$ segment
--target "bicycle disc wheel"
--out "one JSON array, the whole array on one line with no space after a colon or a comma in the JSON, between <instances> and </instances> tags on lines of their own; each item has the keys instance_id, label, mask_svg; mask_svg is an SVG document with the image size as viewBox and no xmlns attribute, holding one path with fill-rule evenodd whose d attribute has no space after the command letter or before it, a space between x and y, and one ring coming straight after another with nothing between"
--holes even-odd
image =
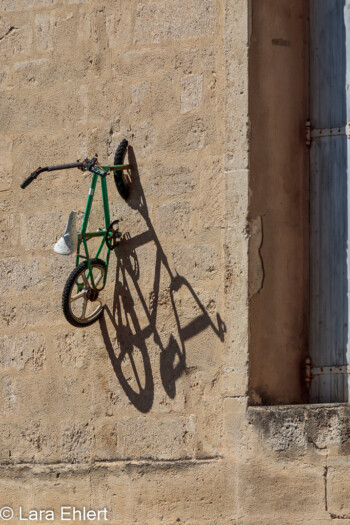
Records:
<instances>
[{"instance_id":1,"label":"bicycle disc wheel","mask_svg":"<svg viewBox=\"0 0 350 525\"><path fill-rule=\"evenodd\" d=\"M92 286L91 278L88 267L87 260L80 263L72 272L67 280L63 291L62 302L63 313L68 322L74 326L78 327L91 325L101 316L103 309L103 305L101 296L104 286L104 278L106 270L105 263L99 259L95 258L90 260L95 287Z\"/></svg>"}]
</instances>

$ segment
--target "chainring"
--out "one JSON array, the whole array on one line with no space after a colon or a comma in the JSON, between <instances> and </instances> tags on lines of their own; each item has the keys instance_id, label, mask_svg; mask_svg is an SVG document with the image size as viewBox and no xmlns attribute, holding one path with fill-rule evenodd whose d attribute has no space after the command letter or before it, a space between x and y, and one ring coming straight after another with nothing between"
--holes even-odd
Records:
<instances>
[{"instance_id":1,"label":"chainring","mask_svg":"<svg viewBox=\"0 0 350 525\"><path fill-rule=\"evenodd\" d=\"M119 220L116 220L111 223L106 231L106 238L105 236L107 246L110 250L114 250L117 245L117 244L121 237L121 233L119 230Z\"/></svg>"}]
</instances>

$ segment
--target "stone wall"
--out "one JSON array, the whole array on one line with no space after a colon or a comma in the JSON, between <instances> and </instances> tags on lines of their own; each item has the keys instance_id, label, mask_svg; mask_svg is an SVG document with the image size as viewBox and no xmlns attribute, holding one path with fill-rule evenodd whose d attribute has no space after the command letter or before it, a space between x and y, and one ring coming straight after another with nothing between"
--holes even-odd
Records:
<instances>
[{"instance_id":1,"label":"stone wall","mask_svg":"<svg viewBox=\"0 0 350 525\"><path fill-rule=\"evenodd\" d=\"M0 504L13 507L17 521L19 509L55 509L57 523L61 505L107 510L110 523L231 523L236 511L234 458L225 451L232 448L225 438L225 409L227 398L245 396L247 379L247 237L245 227L248 189L247 93L247 47L248 9L245 2L216 0L185 1L89 0L0 0L1 101L2 128L1 183L1 342ZM70 211L75 208L81 221L90 179L77 170L42 175L23 192L18 185L36 166L74 161L98 153L100 161L112 162L115 149L122 138L129 139L128 162L132 163L130 200L124 203L110 180L111 218L121 218L124 239L111 261L104 314L100 322L86 329L76 329L66 323L60 308L63 285L75 264L74 256L57 256L51 249L63 230ZM96 192L91 227L101 226L101 199Z\"/></svg>"},{"instance_id":2,"label":"stone wall","mask_svg":"<svg viewBox=\"0 0 350 525\"><path fill-rule=\"evenodd\" d=\"M254 251L254 230L248 220L248 198L256 189L249 162L250 117L248 106L248 52L251 39L261 34L256 16L263 1L273 18L276 6L271 0L102 0L0 0L1 165L0 193L1 278L0 393L0 508L11 505L15 515L11 523L19 523L20 506L26 517L31 509L53 509L56 523L61 523L61 506L108 511L109 523L187 525L350 523L348 492L348 409L342 406L248 407L249 324L248 241ZM109 180L112 219L122 218L123 242L112 256L102 320L87 329L74 328L66 323L60 307L63 286L75 263L74 257L54 255L52 248L73 208L81 221L90 179L78 171L43 174L24 191L18 185L37 166L71 161L98 153L101 161L111 162L117 145L125 136L129 141L128 162L132 163L130 200L123 202ZM268 27L279 42L301 37L289 32L290 23L305 25L300 0L277 0L285 25ZM97 191L91 227L101 226L101 199ZM104 523L104 514L89 522ZM272 252L263 253L273 265ZM287 340L294 328L287 326Z\"/></svg>"}]
</instances>

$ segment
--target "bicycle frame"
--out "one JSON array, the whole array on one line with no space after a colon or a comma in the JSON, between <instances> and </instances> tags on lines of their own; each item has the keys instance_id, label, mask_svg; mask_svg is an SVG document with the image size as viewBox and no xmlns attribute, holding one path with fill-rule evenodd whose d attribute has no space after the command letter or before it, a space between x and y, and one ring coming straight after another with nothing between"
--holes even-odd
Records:
<instances>
[{"instance_id":1,"label":"bicycle frame","mask_svg":"<svg viewBox=\"0 0 350 525\"><path fill-rule=\"evenodd\" d=\"M86 259L89 271L87 278L91 278L93 289L95 286L92 269L90 262L90 257L87 242L90 239L98 237L102 237L101 243L96 253L95 257L98 258L106 242L106 232L110 224L110 217L108 193L106 176L109 171L116 171L129 168L131 166L123 165L118 166L115 165L111 166L99 166L100 169L104 170L106 174L104 176L94 172L92 172L92 177L87 201L83 219L81 230L78 234L77 252L76 259L76 266L80 264L80 259ZM87 228L96 187L98 177L100 177L104 214L105 227L95 232L87 232ZM107 253L105 261L105 269L103 281L103 288L106 282L111 249L110 251L107 245ZM84 248L85 255L80 254L82 244Z\"/></svg>"}]
</instances>

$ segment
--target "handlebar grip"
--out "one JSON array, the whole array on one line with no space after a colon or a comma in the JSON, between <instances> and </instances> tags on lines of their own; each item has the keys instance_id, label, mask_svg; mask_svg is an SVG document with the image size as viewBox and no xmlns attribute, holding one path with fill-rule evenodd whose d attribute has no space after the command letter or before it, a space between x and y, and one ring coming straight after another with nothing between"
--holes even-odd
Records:
<instances>
[{"instance_id":1,"label":"handlebar grip","mask_svg":"<svg viewBox=\"0 0 350 525\"><path fill-rule=\"evenodd\" d=\"M22 184L19 186L23 189L24 189L37 177L37 173L35 172L33 172L28 178L24 180Z\"/></svg>"},{"instance_id":2,"label":"handlebar grip","mask_svg":"<svg viewBox=\"0 0 350 525\"><path fill-rule=\"evenodd\" d=\"M76 168L83 167L84 167L84 162L75 162L77 163L73 163L65 164L61 165L47 166L46 171L52 171Z\"/></svg>"}]
</instances>

